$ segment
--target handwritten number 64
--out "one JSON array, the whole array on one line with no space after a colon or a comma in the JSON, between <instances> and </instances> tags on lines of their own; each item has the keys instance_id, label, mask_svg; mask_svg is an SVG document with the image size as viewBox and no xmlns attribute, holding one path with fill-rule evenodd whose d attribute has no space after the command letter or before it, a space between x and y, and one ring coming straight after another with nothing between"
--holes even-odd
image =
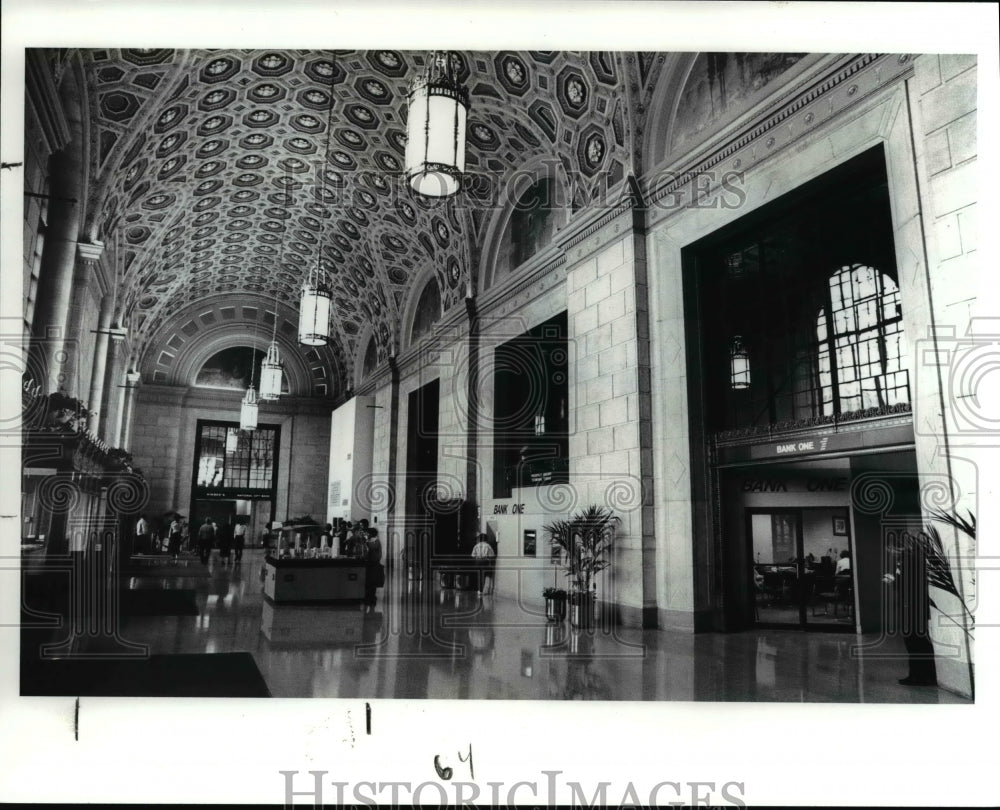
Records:
<instances>
[{"instance_id":1,"label":"handwritten number 64","mask_svg":"<svg viewBox=\"0 0 1000 810\"><path fill-rule=\"evenodd\" d=\"M434 760L434 767L440 779L447 780L451 780L453 773L452 767L442 766L440 760L440 755L435 755ZM474 769L472 757L472 747L470 743L467 756L463 757L462 752L457 752L457 756L461 762L469 762L470 776L474 780Z\"/></svg>"}]
</instances>

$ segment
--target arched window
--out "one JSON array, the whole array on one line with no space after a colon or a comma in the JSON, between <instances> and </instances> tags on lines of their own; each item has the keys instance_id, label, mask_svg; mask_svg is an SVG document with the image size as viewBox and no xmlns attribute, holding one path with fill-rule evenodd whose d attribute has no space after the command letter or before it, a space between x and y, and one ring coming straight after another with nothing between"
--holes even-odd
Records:
<instances>
[{"instance_id":1,"label":"arched window","mask_svg":"<svg viewBox=\"0 0 1000 810\"><path fill-rule=\"evenodd\" d=\"M867 265L854 264L842 267L829 278L827 303L821 308L816 321L816 365L823 415L838 414L908 402L910 397L898 287L892 278Z\"/></svg>"},{"instance_id":2,"label":"arched window","mask_svg":"<svg viewBox=\"0 0 1000 810\"><path fill-rule=\"evenodd\" d=\"M440 291L436 277L432 276L424 288L419 298L413 320L410 340L411 344L430 332L433 326L442 316Z\"/></svg>"},{"instance_id":3,"label":"arched window","mask_svg":"<svg viewBox=\"0 0 1000 810\"><path fill-rule=\"evenodd\" d=\"M197 373L194 384L198 387L221 389L232 389L245 390L251 381L251 366L253 366L253 383L255 387L260 388L260 367L264 354L262 350L244 346L238 346L221 350L208 359ZM282 393L289 394L288 376L283 374L282 385Z\"/></svg>"},{"instance_id":4,"label":"arched window","mask_svg":"<svg viewBox=\"0 0 1000 810\"><path fill-rule=\"evenodd\" d=\"M496 266L497 274L511 272L527 261L551 242L558 226L562 223L566 213L558 207L556 185L554 179L543 177L529 187L517 200L498 247Z\"/></svg>"},{"instance_id":5,"label":"arched window","mask_svg":"<svg viewBox=\"0 0 1000 810\"><path fill-rule=\"evenodd\" d=\"M378 364L377 345L373 335L369 341L363 360L362 369L362 378L367 378L375 369Z\"/></svg>"}]
</instances>

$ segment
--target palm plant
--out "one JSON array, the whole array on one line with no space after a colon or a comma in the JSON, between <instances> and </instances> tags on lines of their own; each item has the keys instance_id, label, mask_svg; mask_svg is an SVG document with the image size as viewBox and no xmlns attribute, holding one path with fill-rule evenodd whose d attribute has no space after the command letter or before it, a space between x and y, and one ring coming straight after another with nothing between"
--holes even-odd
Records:
<instances>
[{"instance_id":1,"label":"palm plant","mask_svg":"<svg viewBox=\"0 0 1000 810\"><path fill-rule=\"evenodd\" d=\"M925 532L920 533L917 538L926 560L928 584L935 586L956 598L966 614L970 625L974 622L974 614L966 603L953 575L948 557L936 527L928 526ZM939 509L930 512L932 519L953 527L975 540L976 536L976 517L970 510L967 518L957 513L946 512ZM971 632L967 627L962 628L971 636Z\"/></svg>"},{"instance_id":2,"label":"palm plant","mask_svg":"<svg viewBox=\"0 0 1000 810\"><path fill-rule=\"evenodd\" d=\"M548 534L553 550L560 551L566 570L565 575L570 578L574 590L579 593L589 593L594 585L594 576L610 564L608 556L613 544L615 531L621 521L610 509L594 505L568 519L557 521L542 528Z\"/></svg>"}]
</instances>

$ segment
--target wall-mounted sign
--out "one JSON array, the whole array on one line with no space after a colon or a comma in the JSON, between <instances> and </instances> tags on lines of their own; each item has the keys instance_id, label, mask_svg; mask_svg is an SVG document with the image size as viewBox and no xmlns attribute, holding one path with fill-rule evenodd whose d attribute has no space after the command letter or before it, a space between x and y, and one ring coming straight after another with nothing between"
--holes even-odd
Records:
<instances>
[{"instance_id":1,"label":"wall-mounted sign","mask_svg":"<svg viewBox=\"0 0 1000 810\"><path fill-rule=\"evenodd\" d=\"M525 530L523 534L523 552L524 556L536 556L536 530Z\"/></svg>"},{"instance_id":2,"label":"wall-mounted sign","mask_svg":"<svg viewBox=\"0 0 1000 810\"><path fill-rule=\"evenodd\" d=\"M205 488L195 487L193 492L197 500L213 500L217 499L224 500L268 501L274 499L271 491L229 489L213 490L209 490Z\"/></svg>"},{"instance_id":3,"label":"wall-mounted sign","mask_svg":"<svg viewBox=\"0 0 1000 810\"><path fill-rule=\"evenodd\" d=\"M790 459L873 448L913 446L913 430L910 424L859 430L845 430L841 432L808 434L782 440L773 440L754 445L719 447L719 459L722 464L734 464L749 460Z\"/></svg>"},{"instance_id":4,"label":"wall-mounted sign","mask_svg":"<svg viewBox=\"0 0 1000 810\"><path fill-rule=\"evenodd\" d=\"M768 476L746 477L739 484L740 490L745 493L770 493L796 491L821 492L847 492L849 488L849 480L845 477L823 477L817 478L811 477L779 478Z\"/></svg>"},{"instance_id":5,"label":"wall-mounted sign","mask_svg":"<svg viewBox=\"0 0 1000 810\"><path fill-rule=\"evenodd\" d=\"M520 514L525 514L525 506L522 502L518 504L494 504L493 515Z\"/></svg>"}]
</instances>

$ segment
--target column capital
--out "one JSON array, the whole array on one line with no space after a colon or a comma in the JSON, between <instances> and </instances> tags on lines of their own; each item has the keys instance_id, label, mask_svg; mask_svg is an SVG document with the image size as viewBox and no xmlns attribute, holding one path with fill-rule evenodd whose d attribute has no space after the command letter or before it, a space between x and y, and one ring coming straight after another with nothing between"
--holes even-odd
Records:
<instances>
[{"instance_id":1,"label":"column capital","mask_svg":"<svg viewBox=\"0 0 1000 810\"><path fill-rule=\"evenodd\" d=\"M104 243L100 242L89 243L85 242L77 242L77 254L79 258L87 262L96 262L100 260L104 250Z\"/></svg>"}]
</instances>

